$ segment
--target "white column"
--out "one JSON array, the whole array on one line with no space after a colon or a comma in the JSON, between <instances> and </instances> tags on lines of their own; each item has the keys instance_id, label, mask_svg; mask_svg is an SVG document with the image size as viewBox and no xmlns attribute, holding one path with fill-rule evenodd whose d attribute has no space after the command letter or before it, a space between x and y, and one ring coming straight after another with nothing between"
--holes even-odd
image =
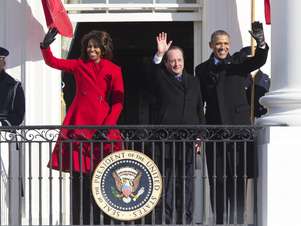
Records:
<instances>
[{"instance_id":1,"label":"white column","mask_svg":"<svg viewBox=\"0 0 301 226\"><path fill-rule=\"evenodd\" d=\"M301 153L300 149L301 143L300 135L301 131L301 127L268 127L259 133L258 148L259 165L258 186L258 218L259 220L258 225L267 226L281 226L285 225L296 226L300 226L301 200L301 179L300 175L301 169Z\"/></svg>"},{"instance_id":2,"label":"white column","mask_svg":"<svg viewBox=\"0 0 301 226\"><path fill-rule=\"evenodd\" d=\"M24 23L23 36L26 41L24 46L25 76L26 108L26 125L60 125L61 121L61 71L51 68L45 64L40 51L39 44L43 39L47 29L42 6L41 1L32 0L28 0L23 2L23 8L25 16L23 19L27 23ZM32 184L32 223L37 224L39 220L38 212L39 208L39 192L42 194L42 224L49 224L50 202L49 191L49 169L46 167L49 160L49 147L43 146L42 151L42 160L41 164L42 168L42 191L39 191L38 177L39 175L38 145L32 145ZM59 177L58 172L53 171L52 192L52 224L59 224ZM56 40L51 46L54 55L60 58L61 54L61 36L57 35ZM23 219L23 224L28 224L29 212L29 194L25 195L26 204L25 207L26 213ZM28 181L25 188L27 193L29 191L29 185ZM26 166L26 174L29 175L28 168ZM27 148L25 154L30 154Z\"/></svg>"},{"instance_id":3,"label":"white column","mask_svg":"<svg viewBox=\"0 0 301 226\"><path fill-rule=\"evenodd\" d=\"M300 73L301 69L300 64L300 59L301 45L297 44L300 42L301 30L300 24L301 18L300 8L301 4L301 0L292 0L288 1L271 1L272 13L272 28L271 47L273 48L272 55L272 72L271 89L269 93L260 100L262 104L268 108L268 114L255 122L260 125L301 125L301 78Z\"/></svg>"},{"instance_id":4,"label":"white column","mask_svg":"<svg viewBox=\"0 0 301 226\"><path fill-rule=\"evenodd\" d=\"M265 138L261 144L259 141L259 192L258 203L261 208L258 212L260 221L258 225L275 226L287 225L294 226L300 225L301 201L301 179L300 175L301 169L301 150L300 152L301 141L300 137L301 129L301 109L301 87L300 64L299 56L301 50L301 46L297 44L301 33L301 27L298 25L301 18L300 10L301 4L300 0L291 0L289 1L271 1L272 13L272 26L271 47L273 48L272 55L272 68L271 91L261 99L261 103L265 105L268 109L268 114L256 121L256 125L290 125L292 126L278 127L272 126L267 128L265 132L259 134L259 138Z\"/></svg>"}]
</instances>

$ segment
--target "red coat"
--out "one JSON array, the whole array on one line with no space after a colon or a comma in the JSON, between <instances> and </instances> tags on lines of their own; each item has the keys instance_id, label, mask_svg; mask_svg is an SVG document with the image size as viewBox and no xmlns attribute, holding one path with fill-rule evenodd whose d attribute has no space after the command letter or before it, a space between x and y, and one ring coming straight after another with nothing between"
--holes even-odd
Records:
<instances>
[{"instance_id":1,"label":"red coat","mask_svg":"<svg viewBox=\"0 0 301 226\"><path fill-rule=\"evenodd\" d=\"M114 64L109 60L103 59L97 64L90 60L85 61L81 59L69 60L55 58L52 54L50 48L42 49L43 58L48 66L68 72L71 72L74 76L76 84L76 92L75 97L68 111L64 120L63 125L81 125L85 126L90 125L116 125L123 107L124 89L121 68ZM59 169L59 159L61 154L62 158L62 171L70 171L70 167L69 163L70 159L70 144L62 142L67 139L91 139L96 130L82 129L74 129L72 130L62 129L59 137L52 154L52 160L51 167L55 169ZM74 171L80 171L80 155L82 155L82 172L88 172L91 170L90 152L91 144L86 142L82 148L82 153L80 153L79 143L73 142L72 153L73 160L72 167ZM93 169L100 160L99 148L93 147ZM119 139L120 135L118 130L112 130L108 136L112 139ZM108 103L108 98L111 94L111 104ZM113 148L120 148L120 143ZM60 145L62 148L62 153L60 154ZM108 146L104 148L110 149Z\"/></svg>"}]
</instances>

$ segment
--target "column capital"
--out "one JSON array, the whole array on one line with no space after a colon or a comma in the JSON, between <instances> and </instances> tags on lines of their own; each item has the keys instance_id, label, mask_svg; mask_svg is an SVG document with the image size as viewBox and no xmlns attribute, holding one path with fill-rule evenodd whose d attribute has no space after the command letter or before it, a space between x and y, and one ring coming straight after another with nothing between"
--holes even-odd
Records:
<instances>
[{"instance_id":1,"label":"column capital","mask_svg":"<svg viewBox=\"0 0 301 226\"><path fill-rule=\"evenodd\" d=\"M282 125L297 126L301 126L301 89L292 89L286 88L288 89L281 89L270 92L266 95L260 99L260 103L268 108L268 113L260 118L256 119L256 125Z\"/></svg>"}]
</instances>

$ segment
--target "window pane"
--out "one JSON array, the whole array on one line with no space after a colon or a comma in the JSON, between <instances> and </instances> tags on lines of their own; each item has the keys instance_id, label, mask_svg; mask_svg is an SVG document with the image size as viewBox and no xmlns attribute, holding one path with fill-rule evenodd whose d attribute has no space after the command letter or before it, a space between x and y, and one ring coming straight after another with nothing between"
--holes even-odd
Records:
<instances>
[{"instance_id":1,"label":"window pane","mask_svg":"<svg viewBox=\"0 0 301 226\"><path fill-rule=\"evenodd\" d=\"M153 0L108 0L109 4L125 4L138 3L142 4L149 3L153 3ZM197 3L198 0L156 0L156 3ZM80 0L80 3L88 4L89 3L106 3L106 0Z\"/></svg>"},{"instance_id":2,"label":"window pane","mask_svg":"<svg viewBox=\"0 0 301 226\"><path fill-rule=\"evenodd\" d=\"M154 1L150 0L108 0L109 4L120 4L137 3L141 3L139 4L147 3L151 3ZM106 0L81 0L81 3L106 3Z\"/></svg>"},{"instance_id":3,"label":"window pane","mask_svg":"<svg viewBox=\"0 0 301 226\"><path fill-rule=\"evenodd\" d=\"M147 3L153 3L153 1L151 0L109 0L109 3L114 4L121 4L136 3L144 4Z\"/></svg>"},{"instance_id":4,"label":"window pane","mask_svg":"<svg viewBox=\"0 0 301 226\"><path fill-rule=\"evenodd\" d=\"M88 3L86 4L91 3L106 3L106 0L82 0L80 2L85 4Z\"/></svg>"},{"instance_id":5,"label":"window pane","mask_svg":"<svg viewBox=\"0 0 301 226\"><path fill-rule=\"evenodd\" d=\"M197 0L156 0L156 3L180 3L178 4L183 3L197 3Z\"/></svg>"}]
</instances>

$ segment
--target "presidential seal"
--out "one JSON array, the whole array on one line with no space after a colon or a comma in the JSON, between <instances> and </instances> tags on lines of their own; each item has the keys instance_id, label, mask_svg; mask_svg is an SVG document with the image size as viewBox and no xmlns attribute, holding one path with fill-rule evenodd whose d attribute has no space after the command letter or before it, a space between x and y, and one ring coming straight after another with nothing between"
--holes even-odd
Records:
<instances>
[{"instance_id":1,"label":"presidential seal","mask_svg":"<svg viewBox=\"0 0 301 226\"><path fill-rule=\"evenodd\" d=\"M102 210L105 213L111 217L118 220L125 221L135 220L141 218L151 212L158 202L159 201L162 189L162 180L160 172L156 165L149 157L142 153L131 150L121 150L123 151L114 152L103 159L96 168L92 180L92 190L93 196L97 204Z\"/></svg>"}]
</instances>

